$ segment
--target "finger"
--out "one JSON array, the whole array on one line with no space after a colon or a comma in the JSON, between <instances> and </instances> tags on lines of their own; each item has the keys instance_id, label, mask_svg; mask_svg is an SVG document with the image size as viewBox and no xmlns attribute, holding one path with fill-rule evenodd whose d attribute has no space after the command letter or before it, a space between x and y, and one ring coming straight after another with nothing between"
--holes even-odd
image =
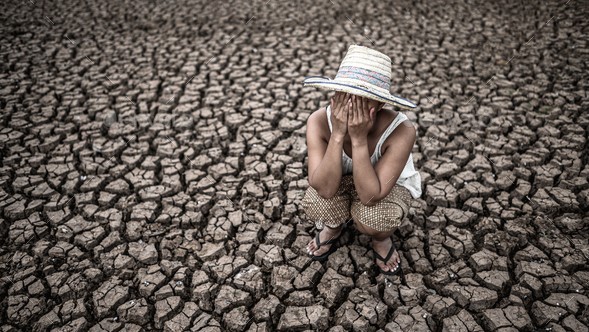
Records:
<instances>
[{"instance_id":1,"label":"finger","mask_svg":"<svg viewBox=\"0 0 589 332\"><path fill-rule=\"evenodd\" d=\"M349 113L347 109L347 104L345 105L343 105L342 116L342 121L345 128L346 126L346 129L349 122Z\"/></svg>"},{"instance_id":2,"label":"finger","mask_svg":"<svg viewBox=\"0 0 589 332\"><path fill-rule=\"evenodd\" d=\"M346 112L346 118L349 123L350 118L349 105L349 103L350 101L347 99L345 99L344 108Z\"/></svg>"},{"instance_id":3,"label":"finger","mask_svg":"<svg viewBox=\"0 0 589 332\"><path fill-rule=\"evenodd\" d=\"M365 101L365 97L359 97L359 111L362 121L365 123L367 115L366 117Z\"/></svg>"},{"instance_id":4,"label":"finger","mask_svg":"<svg viewBox=\"0 0 589 332\"><path fill-rule=\"evenodd\" d=\"M351 123L352 123L353 119L353 103L351 98L349 98L348 101L347 105L348 117L348 122Z\"/></svg>"},{"instance_id":5,"label":"finger","mask_svg":"<svg viewBox=\"0 0 589 332\"><path fill-rule=\"evenodd\" d=\"M367 118L369 118L370 114L369 116L370 109L368 109L368 102L367 98L364 98L363 96L362 100L363 100L362 104L362 108L364 113L364 116Z\"/></svg>"},{"instance_id":6,"label":"finger","mask_svg":"<svg viewBox=\"0 0 589 332\"><path fill-rule=\"evenodd\" d=\"M359 110L359 103L358 96L354 96L354 115L356 121L358 122L361 118Z\"/></svg>"},{"instance_id":7,"label":"finger","mask_svg":"<svg viewBox=\"0 0 589 332\"><path fill-rule=\"evenodd\" d=\"M351 113L350 115L350 119L352 123L354 123L355 115L355 108L354 95L350 96L350 103L351 103L349 108Z\"/></svg>"},{"instance_id":8,"label":"finger","mask_svg":"<svg viewBox=\"0 0 589 332\"><path fill-rule=\"evenodd\" d=\"M340 117L342 116L342 112L345 104L344 103L344 97L342 92L339 92L339 98L337 104L337 105L339 109L339 113L338 113Z\"/></svg>"},{"instance_id":9,"label":"finger","mask_svg":"<svg viewBox=\"0 0 589 332\"><path fill-rule=\"evenodd\" d=\"M368 108L368 98L362 97L362 112L364 116L365 119L369 119L370 117L370 111Z\"/></svg>"},{"instance_id":10,"label":"finger","mask_svg":"<svg viewBox=\"0 0 589 332\"><path fill-rule=\"evenodd\" d=\"M356 100L356 96L352 95L354 96L351 96L352 102L352 108L354 123L355 125L355 122L357 114L356 110L357 108Z\"/></svg>"},{"instance_id":11,"label":"finger","mask_svg":"<svg viewBox=\"0 0 589 332\"><path fill-rule=\"evenodd\" d=\"M346 100L347 102L351 102L352 100L352 96L348 93L346 93Z\"/></svg>"}]
</instances>

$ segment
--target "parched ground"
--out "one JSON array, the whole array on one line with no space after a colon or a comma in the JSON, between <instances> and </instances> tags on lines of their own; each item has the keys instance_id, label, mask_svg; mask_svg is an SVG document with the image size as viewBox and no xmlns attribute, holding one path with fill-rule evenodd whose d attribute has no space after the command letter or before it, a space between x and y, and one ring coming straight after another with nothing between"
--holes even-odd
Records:
<instances>
[{"instance_id":1,"label":"parched ground","mask_svg":"<svg viewBox=\"0 0 589 332\"><path fill-rule=\"evenodd\" d=\"M588 167L589 7L584 1L511 2L475 1L470 3L438 1L235 1L29 1L3 1L0 6L0 331L101 331L180 330L481 331L588 331L589 321ZM322 264L308 259L303 248L316 231L299 204L307 186L305 124L308 115L327 102L328 93L301 86L304 75L334 75L348 46L353 43L371 46L389 54L394 61L393 92L420 104L416 111L404 111L419 129L413 156L423 180L423 194L397 233L405 276L385 279L374 267L368 238L351 231L343 239L348 242Z\"/></svg>"}]
</instances>

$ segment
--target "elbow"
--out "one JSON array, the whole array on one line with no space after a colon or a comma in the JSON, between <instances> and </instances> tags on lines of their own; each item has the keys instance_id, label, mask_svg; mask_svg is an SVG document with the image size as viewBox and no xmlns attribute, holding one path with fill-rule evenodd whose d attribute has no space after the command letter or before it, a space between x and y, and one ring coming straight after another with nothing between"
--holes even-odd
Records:
<instances>
[{"instance_id":1,"label":"elbow","mask_svg":"<svg viewBox=\"0 0 589 332\"><path fill-rule=\"evenodd\" d=\"M318 192L320 197L322 197L324 199L330 199L334 197L335 195L335 193L330 193L326 192L320 193Z\"/></svg>"},{"instance_id":2,"label":"elbow","mask_svg":"<svg viewBox=\"0 0 589 332\"><path fill-rule=\"evenodd\" d=\"M334 198L337 192L336 191L318 190L316 189L317 192L320 197L324 199L329 199Z\"/></svg>"},{"instance_id":3,"label":"elbow","mask_svg":"<svg viewBox=\"0 0 589 332\"><path fill-rule=\"evenodd\" d=\"M335 191L325 190L327 189L323 186L318 186L313 183L309 183L310 187L312 187L321 198L326 199L330 199L334 197L336 195L337 191Z\"/></svg>"}]
</instances>

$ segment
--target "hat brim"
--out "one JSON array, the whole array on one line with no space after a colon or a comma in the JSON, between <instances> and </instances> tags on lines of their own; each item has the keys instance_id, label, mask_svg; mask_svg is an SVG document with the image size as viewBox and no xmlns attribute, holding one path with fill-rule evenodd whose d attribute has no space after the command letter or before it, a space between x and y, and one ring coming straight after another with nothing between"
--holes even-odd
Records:
<instances>
[{"instance_id":1,"label":"hat brim","mask_svg":"<svg viewBox=\"0 0 589 332\"><path fill-rule=\"evenodd\" d=\"M418 107L414 103L406 99L390 94L383 94L360 87L344 83L338 82L329 78L320 76L305 77L303 84L305 86L310 86L335 91L345 92L373 99L405 109L412 109Z\"/></svg>"}]
</instances>

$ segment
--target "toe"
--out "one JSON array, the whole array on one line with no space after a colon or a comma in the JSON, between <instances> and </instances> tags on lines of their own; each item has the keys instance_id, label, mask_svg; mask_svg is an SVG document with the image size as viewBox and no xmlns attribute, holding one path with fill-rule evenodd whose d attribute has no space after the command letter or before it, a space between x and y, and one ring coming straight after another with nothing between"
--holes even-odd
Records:
<instances>
[{"instance_id":1,"label":"toe","mask_svg":"<svg viewBox=\"0 0 589 332\"><path fill-rule=\"evenodd\" d=\"M397 269L401 267L400 266L401 262L399 258L395 263L394 265L396 270Z\"/></svg>"},{"instance_id":2,"label":"toe","mask_svg":"<svg viewBox=\"0 0 589 332\"><path fill-rule=\"evenodd\" d=\"M393 259L392 257L387 263L388 266L390 271L395 271L398 266L397 260L394 256L396 255L393 255Z\"/></svg>"},{"instance_id":3,"label":"toe","mask_svg":"<svg viewBox=\"0 0 589 332\"><path fill-rule=\"evenodd\" d=\"M394 271L395 270L395 266L394 262L392 262L388 264L388 267L390 271Z\"/></svg>"},{"instance_id":4,"label":"toe","mask_svg":"<svg viewBox=\"0 0 589 332\"><path fill-rule=\"evenodd\" d=\"M384 271L388 271L389 269L389 267L387 265L380 261L378 261L377 264L380 268L381 269Z\"/></svg>"},{"instance_id":5,"label":"toe","mask_svg":"<svg viewBox=\"0 0 589 332\"><path fill-rule=\"evenodd\" d=\"M319 251L319 255L321 255L325 253L330 249L331 245L324 245L326 246L322 246L320 249L322 250Z\"/></svg>"},{"instance_id":6,"label":"toe","mask_svg":"<svg viewBox=\"0 0 589 332\"><path fill-rule=\"evenodd\" d=\"M393 270L394 270L399 267L398 266L400 262L400 258L398 253L396 250L391 260L390 264Z\"/></svg>"}]
</instances>

